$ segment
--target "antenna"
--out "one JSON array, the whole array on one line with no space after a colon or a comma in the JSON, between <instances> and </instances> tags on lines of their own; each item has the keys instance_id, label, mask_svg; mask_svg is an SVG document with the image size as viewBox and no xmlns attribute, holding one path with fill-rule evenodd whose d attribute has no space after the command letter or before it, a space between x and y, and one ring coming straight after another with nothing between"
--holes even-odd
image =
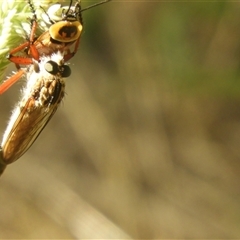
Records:
<instances>
[{"instance_id":1,"label":"antenna","mask_svg":"<svg viewBox=\"0 0 240 240\"><path fill-rule=\"evenodd\" d=\"M82 8L80 12L82 12L94 7L99 6L97 5L101 5L110 1L112 0L106 0L102 1L98 3L91 5L83 9Z\"/></svg>"},{"instance_id":2,"label":"antenna","mask_svg":"<svg viewBox=\"0 0 240 240\"><path fill-rule=\"evenodd\" d=\"M68 7L67 14L68 14L71 8L72 4L72 0L70 0L69 9Z\"/></svg>"}]
</instances>

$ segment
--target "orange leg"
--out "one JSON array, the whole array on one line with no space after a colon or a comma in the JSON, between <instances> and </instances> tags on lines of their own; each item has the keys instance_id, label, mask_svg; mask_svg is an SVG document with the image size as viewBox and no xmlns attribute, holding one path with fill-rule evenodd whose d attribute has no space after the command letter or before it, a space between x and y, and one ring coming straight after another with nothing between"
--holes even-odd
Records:
<instances>
[{"instance_id":1,"label":"orange leg","mask_svg":"<svg viewBox=\"0 0 240 240\"><path fill-rule=\"evenodd\" d=\"M16 64L17 68L19 69L18 65L29 65L33 63L33 62L32 58L17 56L10 56L8 59L12 62Z\"/></svg>"},{"instance_id":2,"label":"orange leg","mask_svg":"<svg viewBox=\"0 0 240 240\"><path fill-rule=\"evenodd\" d=\"M25 71L22 69L20 69L17 73L13 75L5 81L0 85L0 94L4 93L8 88L9 88L24 75L22 74L25 74Z\"/></svg>"},{"instance_id":3,"label":"orange leg","mask_svg":"<svg viewBox=\"0 0 240 240\"><path fill-rule=\"evenodd\" d=\"M21 51L27 47L29 46L29 42L26 42L17 47L11 50L8 56L7 55L8 60L14 63L15 63L15 64L18 70L20 67L17 65L21 64L28 65L32 63L32 62L33 61L29 62L29 59L23 57L19 56L14 56L12 55L20 51ZM25 60L25 58L26 59L26 63Z\"/></svg>"},{"instance_id":4,"label":"orange leg","mask_svg":"<svg viewBox=\"0 0 240 240\"><path fill-rule=\"evenodd\" d=\"M37 23L36 20L33 20L33 22L32 27L29 39L30 40L26 42L15 48L10 51L10 53L8 57L9 60L17 65L19 64L22 65L27 65L32 64L32 58L33 58L38 61L39 61L39 53L36 48L34 44L34 35L37 27ZM30 56L28 54L28 57L17 56L13 56L13 54L15 54L25 49L25 48L29 48Z\"/></svg>"},{"instance_id":5,"label":"orange leg","mask_svg":"<svg viewBox=\"0 0 240 240\"><path fill-rule=\"evenodd\" d=\"M11 58L11 55L16 53L24 49L29 46L30 42L29 44L29 41L26 42L11 50L9 54Z\"/></svg>"},{"instance_id":6,"label":"orange leg","mask_svg":"<svg viewBox=\"0 0 240 240\"><path fill-rule=\"evenodd\" d=\"M30 42L30 47L29 45L31 55L35 60L39 61L40 55L39 57L39 53L37 49L34 44L34 39L35 41L34 36L36 31L37 25L36 19L34 19L33 22L31 31L29 40Z\"/></svg>"}]
</instances>

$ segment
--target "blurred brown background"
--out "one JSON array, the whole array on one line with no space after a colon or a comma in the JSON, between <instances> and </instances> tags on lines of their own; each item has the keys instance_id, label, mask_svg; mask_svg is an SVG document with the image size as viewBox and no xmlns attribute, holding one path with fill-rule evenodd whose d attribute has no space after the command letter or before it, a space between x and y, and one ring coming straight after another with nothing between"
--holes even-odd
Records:
<instances>
[{"instance_id":1,"label":"blurred brown background","mask_svg":"<svg viewBox=\"0 0 240 240\"><path fill-rule=\"evenodd\" d=\"M178 2L122 1L118 0L84 12L85 30L82 36L79 52L71 61L73 73L67 81L67 94L62 105L30 150L19 160L7 168L0 180L0 238L147 238L240 238L240 232L240 30L240 4L236 2ZM1 117L0 128L3 133L12 108L17 100L22 83L18 83L0 98ZM94 3L89 1L83 1L83 7Z\"/></svg>"}]
</instances>

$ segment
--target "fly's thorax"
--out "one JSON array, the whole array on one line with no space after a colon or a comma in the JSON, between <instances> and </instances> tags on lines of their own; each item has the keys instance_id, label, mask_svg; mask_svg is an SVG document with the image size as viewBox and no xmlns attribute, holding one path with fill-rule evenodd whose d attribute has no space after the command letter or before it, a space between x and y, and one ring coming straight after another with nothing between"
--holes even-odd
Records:
<instances>
[{"instance_id":1,"label":"fly's thorax","mask_svg":"<svg viewBox=\"0 0 240 240\"><path fill-rule=\"evenodd\" d=\"M65 82L60 78L56 78L50 81L43 81L43 86L39 86L33 91L32 96L34 98L36 107L37 106L44 106L47 108L54 104L59 104L64 96L65 86Z\"/></svg>"},{"instance_id":2,"label":"fly's thorax","mask_svg":"<svg viewBox=\"0 0 240 240\"><path fill-rule=\"evenodd\" d=\"M46 56L42 57L40 62L35 61L28 70L27 75L27 85L23 91L23 95L25 99L34 98L36 107L39 106L48 106L55 103L60 102L64 95L65 83L65 77L69 76L71 72L69 66L64 63L63 56L59 51L58 53L51 56Z\"/></svg>"}]
</instances>

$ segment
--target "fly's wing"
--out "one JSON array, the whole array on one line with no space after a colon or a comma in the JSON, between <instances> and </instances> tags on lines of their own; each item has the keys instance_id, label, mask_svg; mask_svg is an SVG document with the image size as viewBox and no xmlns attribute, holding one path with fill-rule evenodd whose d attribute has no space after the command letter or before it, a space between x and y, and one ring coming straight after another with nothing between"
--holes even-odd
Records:
<instances>
[{"instance_id":1,"label":"fly's wing","mask_svg":"<svg viewBox=\"0 0 240 240\"><path fill-rule=\"evenodd\" d=\"M52 105L44 107L45 106L31 107L35 104L33 103L34 99L29 99L24 107L20 110L18 115L13 124L11 130L5 140L2 146L2 156L5 163L9 164L15 161L23 155L34 142L52 117L56 111L59 105L57 102Z\"/></svg>"},{"instance_id":2,"label":"fly's wing","mask_svg":"<svg viewBox=\"0 0 240 240\"><path fill-rule=\"evenodd\" d=\"M2 162L2 160L1 158L0 165L0 177L4 171L6 167L6 164ZM0 153L1 155L2 151L0 148Z\"/></svg>"}]
</instances>

